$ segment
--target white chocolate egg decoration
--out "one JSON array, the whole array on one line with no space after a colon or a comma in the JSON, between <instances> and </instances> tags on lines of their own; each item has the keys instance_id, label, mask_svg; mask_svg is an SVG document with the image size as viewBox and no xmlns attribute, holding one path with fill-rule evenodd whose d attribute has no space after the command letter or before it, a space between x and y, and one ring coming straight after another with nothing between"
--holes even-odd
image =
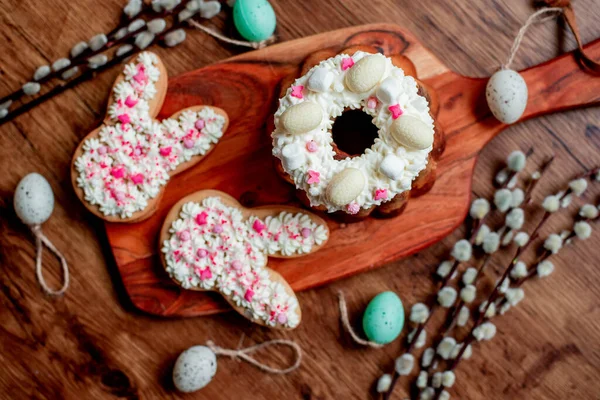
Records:
<instances>
[{"instance_id":1,"label":"white chocolate egg decoration","mask_svg":"<svg viewBox=\"0 0 600 400\"><path fill-rule=\"evenodd\" d=\"M393 139L401 145L409 149L423 150L432 146L434 138L434 132L432 128L417 118L408 115L404 115L393 121L390 128L390 133Z\"/></svg>"},{"instance_id":2,"label":"white chocolate egg decoration","mask_svg":"<svg viewBox=\"0 0 600 400\"><path fill-rule=\"evenodd\" d=\"M308 132L318 127L323 119L323 113L321 107L315 103L307 101L289 107L281 116L281 122L285 130L292 134L300 134Z\"/></svg>"},{"instance_id":3,"label":"white chocolate egg decoration","mask_svg":"<svg viewBox=\"0 0 600 400\"><path fill-rule=\"evenodd\" d=\"M382 173L390 179L395 180L402 178L406 164L402 159L393 154L389 154L384 157L381 163L379 168L381 173Z\"/></svg>"},{"instance_id":4,"label":"white chocolate egg decoration","mask_svg":"<svg viewBox=\"0 0 600 400\"><path fill-rule=\"evenodd\" d=\"M53 212L54 204L54 197L52 189L47 180L41 175L37 173L31 173L22 178L17 187L14 197L14 207L17 215L25 224L30 226L39 225L46 221Z\"/></svg>"},{"instance_id":5,"label":"white chocolate egg decoration","mask_svg":"<svg viewBox=\"0 0 600 400\"><path fill-rule=\"evenodd\" d=\"M328 90L331 86L333 82L334 78L334 74L329 70L323 67L319 67L314 69L314 70L308 79L307 84L308 89L315 92L324 92Z\"/></svg>"},{"instance_id":6,"label":"white chocolate egg decoration","mask_svg":"<svg viewBox=\"0 0 600 400\"><path fill-rule=\"evenodd\" d=\"M355 168L348 168L343 170L332 178L327 187L327 198L334 204L338 206L342 206L350 203L361 193L365 185L365 178L361 171Z\"/></svg>"},{"instance_id":7,"label":"white chocolate egg decoration","mask_svg":"<svg viewBox=\"0 0 600 400\"><path fill-rule=\"evenodd\" d=\"M345 79L345 84L348 90L355 93L363 93L368 91L375 87L381 80L386 70L385 56L378 54L376 55L371 55L361 58L353 67L349 69Z\"/></svg>"},{"instance_id":8,"label":"white chocolate egg decoration","mask_svg":"<svg viewBox=\"0 0 600 400\"><path fill-rule=\"evenodd\" d=\"M487 103L494 116L500 121L508 124L516 122L522 116L527 104L528 94L528 89L525 81L519 73L513 70L507 69L503 69L493 74L489 80L486 87L486 97Z\"/></svg>"},{"instance_id":9,"label":"white chocolate egg decoration","mask_svg":"<svg viewBox=\"0 0 600 400\"><path fill-rule=\"evenodd\" d=\"M217 366L217 359L215 354L209 347L199 345L191 347L180 354L176 361L173 371L173 381L176 388L182 392L193 392L203 388L211 381L216 372Z\"/></svg>"}]
</instances>

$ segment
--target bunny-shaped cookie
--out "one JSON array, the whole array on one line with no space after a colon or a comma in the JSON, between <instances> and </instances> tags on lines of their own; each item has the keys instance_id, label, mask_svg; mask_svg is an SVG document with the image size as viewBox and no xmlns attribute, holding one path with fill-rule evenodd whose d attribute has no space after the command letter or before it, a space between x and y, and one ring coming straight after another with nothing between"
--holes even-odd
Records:
<instances>
[{"instance_id":1,"label":"bunny-shaped cookie","mask_svg":"<svg viewBox=\"0 0 600 400\"><path fill-rule=\"evenodd\" d=\"M123 73L117 78L110 96L107 115L101 126L88 134L75 151L71 168L72 182L77 195L90 211L104 220L115 222L137 222L147 218L155 211L161 196L170 177L195 165L212 149L222 136L228 125L228 115L221 109L209 106L198 106L187 108L160 122L154 119L161 107L165 97L167 85L167 72L161 60L152 52L143 52L132 62L125 66Z\"/></svg>"},{"instance_id":2,"label":"bunny-shaped cookie","mask_svg":"<svg viewBox=\"0 0 600 400\"><path fill-rule=\"evenodd\" d=\"M281 275L266 266L268 257L290 258L312 253L322 247L329 237L329 230L325 221L313 214L292 206L269 206L245 209L232 197L217 190L203 190L183 198L169 212L162 227L160 236L161 256L164 267L173 280L185 289L218 291L241 314L255 323L276 328L293 329L300 323L301 313L295 293Z\"/></svg>"}]
</instances>

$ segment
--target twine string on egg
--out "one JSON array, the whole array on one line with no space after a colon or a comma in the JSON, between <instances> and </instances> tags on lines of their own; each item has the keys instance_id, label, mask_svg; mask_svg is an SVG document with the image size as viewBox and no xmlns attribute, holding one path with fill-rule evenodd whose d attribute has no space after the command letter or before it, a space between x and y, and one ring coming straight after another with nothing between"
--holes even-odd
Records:
<instances>
[{"instance_id":1,"label":"twine string on egg","mask_svg":"<svg viewBox=\"0 0 600 400\"><path fill-rule=\"evenodd\" d=\"M346 303L345 298L342 292L338 292L339 304L340 318L341 316L342 323L345 329L350 335L355 342L361 345L367 346L375 348L380 348L384 345L377 343L373 342L363 339L357 335L350 324L348 316L347 307Z\"/></svg>"},{"instance_id":2,"label":"twine string on egg","mask_svg":"<svg viewBox=\"0 0 600 400\"><path fill-rule=\"evenodd\" d=\"M302 359L302 352L300 346L296 343L292 341L283 339L275 339L252 346L241 349L231 350L233 349L226 349L215 345L212 341L209 341L205 344L217 355L221 355L230 357L234 359L241 359L255 366L265 372L275 374L286 374L295 370L300 366ZM273 345L279 345L291 347L295 354L295 361L293 365L285 369L275 368L262 363L249 355L249 354L266 347L272 346Z\"/></svg>"},{"instance_id":3,"label":"twine string on egg","mask_svg":"<svg viewBox=\"0 0 600 400\"><path fill-rule=\"evenodd\" d=\"M191 26L204 32L222 41L239 46L248 47L255 49L261 49L276 41L274 36L258 42L252 42L233 39L226 36L215 30L205 26L193 20L189 20L188 22Z\"/></svg>"},{"instance_id":4,"label":"twine string on egg","mask_svg":"<svg viewBox=\"0 0 600 400\"><path fill-rule=\"evenodd\" d=\"M508 59L504 65L502 65L502 69L509 69L520 46L526 32L530 26L536 23L544 22L554 18L563 13L563 9L560 7L551 7L549 8L543 8L539 10L534 13L529 17L524 25L520 28L518 33L513 43ZM539 17L544 16L544 19Z\"/></svg>"},{"instance_id":5,"label":"twine string on egg","mask_svg":"<svg viewBox=\"0 0 600 400\"><path fill-rule=\"evenodd\" d=\"M62 295L67 289L69 285L69 271L67 261L63 255L43 233L41 229L41 225L31 225L31 230L36 239L36 276L39 283L46 294L56 296ZM63 275L63 286L58 290L54 290L48 286L43 276L42 255L44 245L59 258Z\"/></svg>"}]
</instances>

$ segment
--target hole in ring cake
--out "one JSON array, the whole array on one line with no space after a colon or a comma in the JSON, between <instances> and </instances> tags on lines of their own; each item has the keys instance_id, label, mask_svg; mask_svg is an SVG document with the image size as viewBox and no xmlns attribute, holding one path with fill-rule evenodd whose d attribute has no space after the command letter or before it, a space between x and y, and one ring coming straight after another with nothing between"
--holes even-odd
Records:
<instances>
[{"instance_id":1,"label":"hole in ring cake","mask_svg":"<svg viewBox=\"0 0 600 400\"><path fill-rule=\"evenodd\" d=\"M427 99L421 94L423 89L412 76L408 76L385 55L357 51L350 55L342 53L322 61L294 82L279 102L279 107L274 116L273 155L280 160L282 171L304 196L311 207L330 213L362 216L396 199L406 200L415 179L427 169L434 143L435 130ZM341 116L345 110L357 110L369 116L378 130L373 144L360 155L338 159L338 146L334 141L332 130L335 119Z\"/></svg>"}]
</instances>

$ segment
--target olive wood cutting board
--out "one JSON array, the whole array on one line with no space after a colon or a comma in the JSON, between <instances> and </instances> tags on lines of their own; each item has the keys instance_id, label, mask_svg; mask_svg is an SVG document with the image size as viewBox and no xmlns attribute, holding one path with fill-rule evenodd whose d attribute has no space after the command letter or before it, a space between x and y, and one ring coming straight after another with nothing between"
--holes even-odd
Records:
<instances>
[{"instance_id":1,"label":"olive wood cutting board","mask_svg":"<svg viewBox=\"0 0 600 400\"><path fill-rule=\"evenodd\" d=\"M393 24L374 24L343 29L283 43L240 55L210 66L170 79L166 98L159 119L168 116L181 109L196 105L209 105L223 108L231 118L229 128L212 153L198 165L172 178L169 182L155 214L142 222L130 224L106 223L107 236L128 295L136 307L148 313L164 316L201 316L229 309L229 305L216 293L183 290L171 281L161 265L158 239L162 223L172 206L185 196L203 189L216 189L228 193L246 207L280 204L299 205L292 186L282 180L274 170L268 121L274 113L282 79L298 71L304 59L315 51L327 48L338 50L354 45L372 45L387 54L405 54L415 64L419 78L434 88L439 95L441 107L437 120L446 133L446 149L438 162L436 182L431 192L409 201L405 212L396 218L384 219L368 218L361 222L346 224L327 218L331 235L327 245L318 252L296 259L272 259L268 267L278 271L297 292L374 268L417 252L442 239L461 224L469 208L473 170L480 150L507 126L495 120L485 103L486 79L464 77L450 70L409 32ZM569 53L521 72L529 88L528 104L522 119L567 109L600 103L600 77L590 74L580 67L574 54ZM600 60L600 39L586 46L589 57Z\"/></svg>"}]
</instances>

